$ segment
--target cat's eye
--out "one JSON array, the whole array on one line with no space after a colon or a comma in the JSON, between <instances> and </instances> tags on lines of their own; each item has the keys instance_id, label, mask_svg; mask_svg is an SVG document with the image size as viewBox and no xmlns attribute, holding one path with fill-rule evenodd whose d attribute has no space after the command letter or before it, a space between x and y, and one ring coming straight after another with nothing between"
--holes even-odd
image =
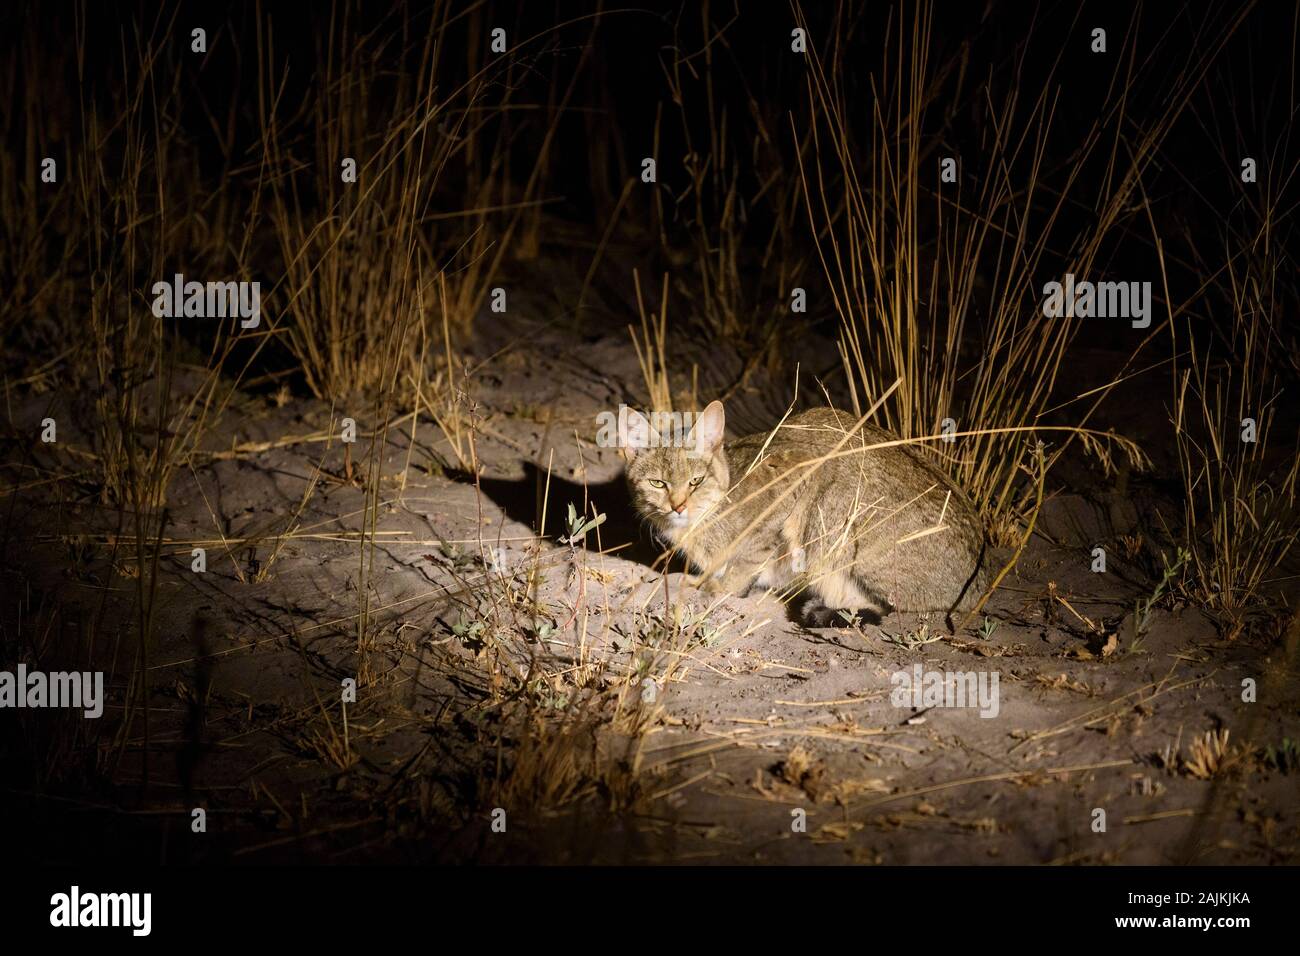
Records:
<instances>
[{"instance_id":1,"label":"cat's eye","mask_svg":"<svg viewBox=\"0 0 1300 956\"><path fill-rule=\"evenodd\" d=\"M664 481L655 479L650 479L649 484L654 488L658 489L662 489L666 488L666 484Z\"/></svg>"},{"instance_id":2,"label":"cat's eye","mask_svg":"<svg viewBox=\"0 0 1300 956\"><path fill-rule=\"evenodd\" d=\"M704 480L706 476L704 475L693 477L690 482L691 487L696 487L700 485Z\"/></svg>"}]
</instances>

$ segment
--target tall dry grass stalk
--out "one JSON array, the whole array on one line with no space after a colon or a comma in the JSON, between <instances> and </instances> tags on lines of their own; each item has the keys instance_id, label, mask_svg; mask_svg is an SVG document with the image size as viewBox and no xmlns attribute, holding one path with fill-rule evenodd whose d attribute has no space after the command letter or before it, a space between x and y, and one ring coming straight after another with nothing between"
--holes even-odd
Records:
<instances>
[{"instance_id":1,"label":"tall dry grass stalk","mask_svg":"<svg viewBox=\"0 0 1300 956\"><path fill-rule=\"evenodd\" d=\"M298 361L314 395L338 398L420 377L424 342L436 341L444 313L457 336L468 332L521 223L537 205L548 146L573 88L548 110L543 146L523 172L509 168L510 130L501 126L516 104L514 74L529 62L541 36L524 39L514 55L481 63L471 55L466 77L452 74L447 46L458 36L451 26L467 16L469 31L484 34L481 10L456 11L450 2L436 2L420 46L418 69L394 74L385 64L400 56L413 25L380 33L362 33L358 6L342 3L331 18L309 97L297 111L281 100L287 76L271 74L275 43L269 25L258 30L258 51L263 63L257 100L270 194L269 216L286 270L274 293L286 320L283 340ZM355 183L343 180L343 161L355 161ZM313 134L304 150L303 126Z\"/></svg>"},{"instance_id":2,"label":"tall dry grass stalk","mask_svg":"<svg viewBox=\"0 0 1300 956\"><path fill-rule=\"evenodd\" d=\"M209 198L178 170L191 170L197 163L195 149L180 128L180 76L163 62L174 48L175 12L122 30L121 84L109 90L106 102L88 94L77 106L72 138L78 159L67 171L67 218L63 225L64 258L56 264L49 282L78 284L87 305L63 318L75 355L66 370L68 382L90 408L73 408L90 421L90 450L76 452L90 460L100 502L117 515L109 568L128 568L132 582L135 643L126 717L116 728L116 762L137 729L136 718L143 724L142 777L149 778L149 678L162 545L168 521L168 491L174 476L192 460L235 389L222 379L222 368L246 334L235 319L212 319L188 346L175 319L153 313L152 283L170 278L182 256L187 272L196 270L213 278L224 276L247 248L229 244L201 225L228 221L236 204L233 197ZM86 8L76 12L77 67L82 90L98 88L85 73L88 43ZM111 571L104 600L114 584ZM182 361L186 350L198 360Z\"/></svg>"},{"instance_id":3,"label":"tall dry grass stalk","mask_svg":"<svg viewBox=\"0 0 1300 956\"><path fill-rule=\"evenodd\" d=\"M1257 235L1242 241L1242 253L1227 260L1225 289L1228 322L1218 324L1226 334L1215 335L1190 320L1181 334L1176 323L1171 330L1175 390L1173 405L1177 457L1184 491L1183 518L1193 574L1188 590L1196 601L1218 617L1227 636L1235 637L1246 627L1248 615L1276 596L1266 585L1295 547L1300 531L1296 494L1300 471L1300 435L1281 433L1284 388L1271 347L1276 325L1294 312L1294 297L1289 309L1279 282L1281 257L1274 246L1273 209L1268 209Z\"/></svg>"},{"instance_id":4,"label":"tall dry grass stalk","mask_svg":"<svg viewBox=\"0 0 1300 956\"><path fill-rule=\"evenodd\" d=\"M660 306L658 314L647 313L638 272L634 270L633 277L640 322L639 327L628 326L633 343L651 407L654 411L670 412L674 410L674 395L669 372L668 333L667 313L669 280L667 273L663 277L660 292Z\"/></svg>"},{"instance_id":5,"label":"tall dry grass stalk","mask_svg":"<svg viewBox=\"0 0 1300 956\"><path fill-rule=\"evenodd\" d=\"M690 268L673 287L692 307L691 320L710 336L741 349L749 361L747 371L761 364L772 366L783 358L782 341L799 317L791 312L790 296L807 261L796 243L796 228L801 214L798 181L789 175L788 158L780 155L777 126L752 94L748 99L749 116L732 116L721 93L729 83L748 83L736 65L728 63L725 34L737 18L715 24L710 3L706 0L698 6L700 48L689 50L679 22L675 28L674 43L661 62L670 100L676 108L685 154L681 161L688 182L674 209L688 236ZM747 118L753 129L748 155L738 155L739 131ZM752 181L741 172L752 168Z\"/></svg>"},{"instance_id":6,"label":"tall dry grass stalk","mask_svg":"<svg viewBox=\"0 0 1300 956\"><path fill-rule=\"evenodd\" d=\"M1068 272L1087 277L1100 268L1105 241L1142 209L1137 187L1166 134L1231 29L1175 79L1163 114L1132 135L1121 124L1127 90L1141 82L1150 51L1137 49L1135 30L1116 58L1121 75L1092 126L1067 134L1078 141L1063 188L1054 191L1040 181L1049 136L1054 134L1054 64L1047 84L1023 84L1018 61L1000 102L985 101L988 116L978 150L959 157L957 184L940 184L941 141L927 135L927 115L942 90L947 97L963 70L930 61L934 9L927 2L900 14L890 28L885 70L868 80L873 103L868 142L854 125L845 79L853 69L839 43L808 51L807 92L811 126L794 130L797 139L811 138L811 160L799 163L799 177L822 265L841 321L840 353L857 412L899 378L903 382L881 409L880 423L906 438L938 435L943 419L952 418L960 431L981 431L958 445L958 457L938 456L984 514L996 543L1011 544L1034 494L1030 449L1019 429L1041 423L1065 382L1064 357L1081 330L1080 319L1044 317L1039 289ZM1082 230L1068 239L1063 258L1054 247L1057 224L1081 202L1097 211ZM1076 195L1079 174L1088 162L1102 162L1108 171L1100 195ZM1112 385L1090 391L1074 422L1083 427ZM1072 441L1068 436L1048 450L1049 468ZM1132 443L1116 439L1131 462L1140 463L1142 454ZM962 349L972 337L982 343L975 354ZM1089 440L1086 449L1104 452L1107 443ZM840 7L836 27L845 27L845 8ZM796 19L807 24L796 0ZM1134 344L1134 356L1150 337Z\"/></svg>"}]
</instances>

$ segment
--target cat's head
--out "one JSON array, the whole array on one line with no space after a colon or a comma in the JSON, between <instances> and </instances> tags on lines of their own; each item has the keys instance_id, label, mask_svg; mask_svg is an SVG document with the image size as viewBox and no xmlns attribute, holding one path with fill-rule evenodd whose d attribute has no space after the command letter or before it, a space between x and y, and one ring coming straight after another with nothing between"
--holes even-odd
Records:
<instances>
[{"instance_id":1,"label":"cat's head","mask_svg":"<svg viewBox=\"0 0 1300 956\"><path fill-rule=\"evenodd\" d=\"M629 439L620 446L627 464L626 475L635 509L660 531L673 539L693 526L725 496L729 487L729 470L723 450L724 410L721 402L713 401L697 416L687 435L662 434L652 428L650 421L634 410L628 409L626 434Z\"/></svg>"}]
</instances>

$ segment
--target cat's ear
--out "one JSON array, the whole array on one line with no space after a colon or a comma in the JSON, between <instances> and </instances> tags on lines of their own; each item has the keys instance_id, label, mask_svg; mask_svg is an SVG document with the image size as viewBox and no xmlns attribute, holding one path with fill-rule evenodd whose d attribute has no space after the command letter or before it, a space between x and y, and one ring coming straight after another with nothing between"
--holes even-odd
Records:
<instances>
[{"instance_id":1,"label":"cat's ear","mask_svg":"<svg viewBox=\"0 0 1300 956\"><path fill-rule=\"evenodd\" d=\"M699 455L713 455L722 444L725 426L725 418L724 407L720 401L714 400L699 415L692 430L693 442L693 450Z\"/></svg>"},{"instance_id":2,"label":"cat's ear","mask_svg":"<svg viewBox=\"0 0 1300 956\"><path fill-rule=\"evenodd\" d=\"M620 410L619 447L621 456L629 463L638 455L650 447L650 423L641 413L624 405Z\"/></svg>"}]
</instances>

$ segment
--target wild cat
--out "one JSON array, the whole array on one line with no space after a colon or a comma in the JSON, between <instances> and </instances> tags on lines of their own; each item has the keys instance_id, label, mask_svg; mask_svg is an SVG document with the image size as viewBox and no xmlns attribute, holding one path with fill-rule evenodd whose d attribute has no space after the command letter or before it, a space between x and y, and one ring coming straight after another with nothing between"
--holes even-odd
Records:
<instances>
[{"instance_id":1,"label":"wild cat","mask_svg":"<svg viewBox=\"0 0 1300 956\"><path fill-rule=\"evenodd\" d=\"M749 435L724 444L725 412L716 400L698 416L687 440L671 444L633 441L625 444L626 475L635 507L662 538L682 552L702 575L696 582L708 591L743 595L755 587L810 593L803 616L813 626L828 626L840 611L859 612L875 624L891 610L944 613L951 629L953 613L970 609L986 589L983 526L962 490L911 446L868 447L897 439L876 426L858 425L856 416L827 406L789 416L775 431ZM650 423L636 411L629 411L628 435L650 436Z\"/></svg>"}]
</instances>

